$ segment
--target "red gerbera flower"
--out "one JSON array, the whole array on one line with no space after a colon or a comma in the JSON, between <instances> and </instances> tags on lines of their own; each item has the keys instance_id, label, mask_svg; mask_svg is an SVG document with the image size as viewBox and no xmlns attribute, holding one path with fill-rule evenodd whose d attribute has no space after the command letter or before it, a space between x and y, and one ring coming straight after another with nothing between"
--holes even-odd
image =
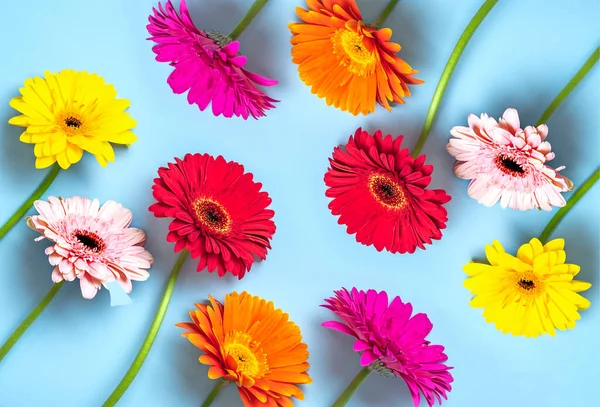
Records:
<instances>
[{"instance_id":1,"label":"red gerbera flower","mask_svg":"<svg viewBox=\"0 0 600 407\"><path fill-rule=\"evenodd\" d=\"M173 217L166 240L175 243L175 253L187 248L192 258L199 258L198 271L208 268L209 273L217 270L221 278L228 271L240 279L249 271L256 257L264 260L270 247L270 241L276 229L272 219L274 212L267 208L271 202L269 195L261 191L262 183L254 182L252 173L244 173L244 166L232 161L228 162L221 156L215 158L208 154L187 154L183 160L175 158L176 163L169 163L167 168L163 167L158 170L159 177L154 180L153 195L158 202L148 208L157 217Z\"/></svg>"},{"instance_id":2,"label":"red gerbera flower","mask_svg":"<svg viewBox=\"0 0 600 407\"><path fill-rule=\"evenodd\" d=\"M330 167L324 178L327 187L326 196L332 198L329 207L333 215L340 215L338 223L346 225L348 234L356 234L356 240L365 245L374 245L379 252L385 249L393 253L413 253L417 247L425 250L424 243L431 244L433 239L438 240L442 237L441 231L447 221L447 212L442 205L448 202L451 198L444 190L431 190L426 188L431 182L432 165L424 165L425 154L413 159L407 148L401 149L402 135L393 140L391 135L383 136L381 130L371 135L359 128L354 136L350 136L345 151L336 147L330 160Z\"/></svg>"}]
</instances>

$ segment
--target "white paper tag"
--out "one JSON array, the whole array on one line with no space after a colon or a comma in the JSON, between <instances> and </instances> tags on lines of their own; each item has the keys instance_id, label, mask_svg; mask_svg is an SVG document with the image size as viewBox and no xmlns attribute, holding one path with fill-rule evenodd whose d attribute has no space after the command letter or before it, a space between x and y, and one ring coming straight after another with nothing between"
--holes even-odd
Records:
<instances>
[{"instance_id":1,"label":"white paper tag","mask_svg":"<svg viewBox=\"0 0 600 407\"><path fill-rule=\"evenodd\" d=\"M109 291L111 302L111 307L120 306L125 306L131 304L132 302L131 298L127 294L121 286L117 281L111 281L113 282L103 283L104 287Z\"/></svg>"}]
</instances>

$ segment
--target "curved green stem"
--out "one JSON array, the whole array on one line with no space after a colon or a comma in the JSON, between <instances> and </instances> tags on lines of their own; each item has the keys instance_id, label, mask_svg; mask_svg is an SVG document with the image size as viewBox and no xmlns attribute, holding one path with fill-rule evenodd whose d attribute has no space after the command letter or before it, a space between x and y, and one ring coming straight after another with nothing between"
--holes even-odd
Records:
<instances>
[{"instance_id":1,"label":"curved green stem","mask_svg":"<svg viewBox=\"0 0 600 407\"><path fill-rule=\"evenodd\" d=\"M0 363L25 332L40 315L54 298L64 283L64 280L59 283L55 284L42 300L17 328L0 349Z\"/></svg>"},{"instance_id":2,"label":"curved green stem","mask_svg":"<svg viewBox=\"0 0 600 407\"><path fill-rule=\"evenodd\" d=\"M202 407L210 407L222 388L228 384L228 382L224 380L218 380L218 381L201 406Z\"/></svg>"},{"instance_id":3,"label":"curved green stem","mask_svg":"<svg viewBox=\"0 0 600 407\"><path fill-rule=\"evenodd\" d=\"M560 222L566 215L577 203L592 187L600 178L600 167L598 167L584 183L577 189L574 192L567 202L565 206L559 209L555 215L551 219L546 227L540 236L540 242L545 243L548 238L556 228Z\"/></svg>"},{"instance_id":4,"label":"curved green stem","mask_svg":"<svg viewBox=\"0 0 600 407\"><path fill-rule=\"evenodd\" d=\"M537 123L536 126L546 123L550 117L573 90L589 72L598 61L600 58L600 46L598 46L579 70L575 75L561 91L552 102L543 114Z\"/></svg>"},{"instance_id":5,"label":"curved green stem","mask_svg":"<svg viewBox=\"0 0 600 407\"><path fill-rule=\"evenodd\" d=\"M426 141L432 126L444 93L455 68L461 56L469 41L481 23L499 0L486 0L471 20L460 37L443 71L439 82L434 93L426 118L422 131L412 154L415 158L418 156Z\"/></svg>"},{"instance_id":6,"label":"curved green stem","mask_svg":"<svg viewBox=\"0 0 600 407\"><path fill-rule=\"evenodd\" d=\"M153 321L147 334L132 364L121 381L103 405L103 407L110 407L115 406L125 392L133 381L141 368L152 346L160 328L168 308L177 278L184 263L187 258L188 252L184 249L178 258L172 270L155 316Z\"/></svg>"},{"instance_id":7,"label":"curved green stem","mask_svg":"<svg viewBox=\"0 0 600 407\"><path fill-rule=\"evenodd\" d=\"M382 27L381 26L385 21L388 17L391 12L400 0L390 0L386 7L385 8L377 19L373 24L374 27L378 28Z\"/></svg>"},{"instance_id":8,"label":"curved green stem","mask_svg":"<svg viewBox=\"0 0 600 407\"><path fill-rule=\"evenodd\" d=\"M232 40L236 40L248 26L251 22L262 9L266 4L269 0L255 0L250 8L233 30L229 33L228 37Z\"/></svg>"},{"instance_id":9,"label":"curved green stem","mask_svg":"<svg viewBox=\"0 0 600 407\"><path fill-rule=\"evenodd\" d=\"M363 367L354 378L343 392L334 403L331 407L345 407L355 392L362 383L370 373L372 371L367 367Z\"/></svg>"},{"instance_id":10,"label":"curved green stem","mask_svg":"<svg viewBox=\"0 0 600 407\"><path fill-rule=\"evenodd\" d=\"M42 181L37 188L18 209L0 228L0 239L2 239L23 217L29 210L35 201L39 199L46 191L56 178L60 170L59 164L54 164L50 171Z\"/></svg>"}]
</instances>

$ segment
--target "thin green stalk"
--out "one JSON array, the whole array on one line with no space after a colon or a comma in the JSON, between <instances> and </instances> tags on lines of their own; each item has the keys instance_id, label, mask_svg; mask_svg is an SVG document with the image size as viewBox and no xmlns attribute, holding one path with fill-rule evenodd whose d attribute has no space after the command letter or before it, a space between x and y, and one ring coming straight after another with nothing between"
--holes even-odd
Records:
<instances>
[{"instance_id":1,"label":"thin green stalk","mask_svg":"<svg viewBox=\"0 0 600 407\"><path fill-rule=\"evenodd\" d=\"M347 387L344 391L334 403L331 407L345 407L355 392L362 383L370 373L372 371L367 367L363 367L354 378Z\"/></svg>"},{"instance_id":2,"label":"thin green stalk","mask_svg":"<svg viewBox=\"0 0 600 407\"><path fill-rule=\"evenodd\" d=\"M378 28L382 27L381 26L385 21L388 17L391 12L400 0L390 0L386 7L382 12L375 22L373 24L374 27Z\"/></svg>"},{"instance_id":3,"label":"thin green stalk","mask_svg":"<svg viewBox=\"0 0 600 407\"><path fill-rule=\"evenodd\" d=\"M537 126L544 124L573 90L589 72L598 61L600 58L600 46L598 46L575 75L561 91L552 102L543 114L536 125Z\"/></svg>"},{"instance_id":4,"label":"thin green stalk","mask_svg":"<svg viewBox=\"0 0 600 407\"><path fill-rule=\"evenodd\" d=\"M17 328L0 349L0 363L25 332L40 315L54 298L64 283L62 280L61 282L53 285L51 289L42 300Z\"/></svg>"},{"instance_id":5,"label":"thin green stalk","mask_svg":"<svg viewBox=\"0 0 600 407\"><path fill-rule=\"evenodd\" d=\"M486 0L485 2L477 12L467 26L460 37L443 71L439 82L434 93L426 118L422 131L415 147L412 153L414 157L418 156L426 141L432 126L444 93L455 68L463 52L474 33L485 18L499 0Z\"/></svg>"},{"instance_id":6,"label":"thin green stalk","mask_svg":"<svg viewBox=\"0 0 600 407\"><path fill-rule=\"evenodd\" d=\"M160 328L168 308L179 273L184 263L188 256L188 252L184 249L178 258L172 270L155 316L153 321L147 334L132 364L121 381L103 405L103 407L110 407L115 406L133 381L141 368L152 346Z\"/></svg>"},{"instance_id":7,"label":"thin green stalk","mask_svg":"<svg viewBox=\"0 0 600 407\"><path fill-rule=\"evenodd\" d=\"M600 167L598 167L584 183L577 189L574 192L567 202L565 206L559 209L551 219L546 227L540 236L540 241L544 244L561 221L566 215L593 186L600 178Z\"/></svg>"},{"instance_id":8,"label":"thin green stalk","mask_svg":"<svg viewBox=\"0 0 600 407\"><path fill-rule=\"evenodd\" d=\"M232 40L236 40L248 26L251 22L262 9L266 4L269 0L255 0L253 4L240 21L234 29L229 33L228 37Z\"/></svg>"},{"instance_id":9,"label":"thin green stalk","mask_svg":"<svg viewBox=\"0 0 600 407\"><path fill-rule=\"evenodd\" d=\"M0 240L19 222L32 206L34 202L40 198L46 191L56 178L60 170L59 164L55 164L50 170L50 171L42 181L37 188L18 209L0 228Z\"/></svg>"},{"instance_id":10,"label":"thin green stalk","mask_svg":"<svg viewBox=\"0 0 600 407\"><path fill-rule=\"evenodd\" d=\"M218 381L201 406L202 407L210 407L222 388L228 384L228 382L224 380L218 380Z\"/></svg>"}]
</instances>

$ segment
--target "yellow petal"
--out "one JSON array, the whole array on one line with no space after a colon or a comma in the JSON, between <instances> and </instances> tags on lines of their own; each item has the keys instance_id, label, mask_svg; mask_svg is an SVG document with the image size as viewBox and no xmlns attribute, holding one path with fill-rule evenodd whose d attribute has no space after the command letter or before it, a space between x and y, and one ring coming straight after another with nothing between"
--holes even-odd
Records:
<instances>
[{"instance_id":1,"label":"yellow petal","mask_svg":"<svg viewBox=\"0 0 600 407\"><path fill-rule=\"evenodd\" d=\"M37 169L41 169L49 167L55 163L57 159L53 156L47 157L49 156L44 156L46 157L37 157L35 162L35 166Z\"/></svg>"},{"instance_id":2,"label":"yellow petal","mask_svg":"<svg viewBox=\"0 0 600 407\"><path fill-rule=\"evenodd\" d=\"M26 127L29 125L29 117L25 115L18 115L9 119L8 123L12 125Z\"/></svg>"},{"instance_id":3,"label":"yellow petal","mask_svg":"<svg viewBox=\"0 0 600 407\"><path fill-rule=\"evenodd\" d=\"M555 251L564 250L564 246L565 244L564 239L560 238L558 238L550 241L543 246L545 251Z\"/></svg>"},{"instance_id":4,"label":"yellow petal","mask_svg":"<svg viewBox=\"0 0 600 407\"><path fill-rule=\"evenodd\" d=\"M532 246L529 244L524 244L518 249L517 256L518 259L528 264L533 264L534 255Z\"/></svg>"},{"instance_id":5,"label":"yellow petal","mask_svg":"<svg viewBox=\"0 0 600 407\"><path fill-rule=\"evenodd\" d=\"M534 257L536 257L542 253L544 252L544 248L542 244L539 239L535 238L532 238L529 243L531 245L534 255Z\"/></svg>"},{"instance_id":6,"label":"yellow petal","mask_svg":"<svg viewBox=\"0 0 600 407\"><path fill-rule=\"evenodd\" d=\"M485 264L478 263L474 262L471 262L463 266L463 271L470 276L476 276L485 272L491 270L492 266Z\"/></svg>"}]
</instances>

